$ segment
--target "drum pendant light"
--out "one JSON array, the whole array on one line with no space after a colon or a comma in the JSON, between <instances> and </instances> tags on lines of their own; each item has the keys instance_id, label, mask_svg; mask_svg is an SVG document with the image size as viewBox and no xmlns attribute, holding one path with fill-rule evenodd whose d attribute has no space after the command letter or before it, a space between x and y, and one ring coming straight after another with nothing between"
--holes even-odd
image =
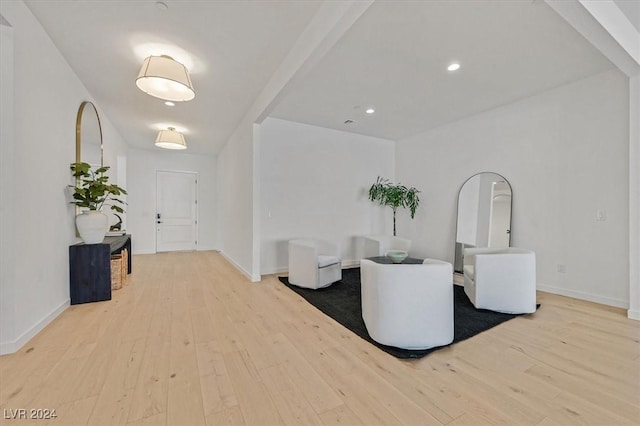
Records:
<instances>
[{"instance_id":1,"label":"drum pendant light","mask_svg":"<svg viewBox=\"0 0 640 426\"><path fill-rule=\"evenodd\" d=\"M144 92L152 96L169 101L189 101L195 97L195 93L186 67L169 56L164 55L162 56L150 56L146 58L136 80L136 85Z\"/></svg>"},{"instance_id":2,"label":"drum pendant light","mask_svg":"<svg viewBox=\"0 0 640 426\"><path fill-rule=\"evenodd\" d=\"M155 145L161 148L170 149L186 149L187 147L185 139L182 133L178 132L172 127L170 127L166 130L161 130L158 134L155 143Z\"/></svg>"}]
</instances>

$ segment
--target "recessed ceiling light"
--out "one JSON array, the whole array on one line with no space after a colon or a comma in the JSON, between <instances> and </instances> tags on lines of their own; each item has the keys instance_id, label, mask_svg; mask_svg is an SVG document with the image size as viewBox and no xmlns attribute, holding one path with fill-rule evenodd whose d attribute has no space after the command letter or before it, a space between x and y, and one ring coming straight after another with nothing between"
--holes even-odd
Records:
<instances>
[{"instance_id":1,"label":"recessed ceiling light","mask_svg":"<svg viewBox=\"0 0 640 426\"><path fill-rule=\"evenodd\" d=\"M163 103L166 105L169 106L175 106L175 103L170 101L167 101Z\"/></svg>"},{"instance_id":2,"label":"recessed ceiling light","mask_svg":"<svg viewBox=\"0 0 640 426\"><path fill-rule=\"evenodd\" d=\"M375 113L375 110L372 108L368 108L364 111L368 114L372 114Z\"/></svg>"},{"instance_id":3,"label":"recessed ceiling light","mask_svg":"<svg viewBox=\"0 0 640 426\"><path fill-rule=\"evenodd\" d=\"M460 64L458 63L452 63L447 67L448 71L455 71L459 69L460 68Z\"/></svg>"}]
</instances>

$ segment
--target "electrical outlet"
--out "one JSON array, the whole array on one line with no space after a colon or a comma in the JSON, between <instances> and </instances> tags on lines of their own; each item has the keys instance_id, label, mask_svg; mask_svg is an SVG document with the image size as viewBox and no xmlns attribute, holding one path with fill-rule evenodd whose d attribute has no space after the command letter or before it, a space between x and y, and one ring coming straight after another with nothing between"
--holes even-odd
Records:
<instances>
[{"instance_id":1,"label":"electrical outlet","mask_svg":"<svg viewBox=\"0 0 640 426\"><path fill-rule=\"evenodd\" d=\"M557 264L557 272L560 273L566 273L566 265L562 264Z\"/></svg>"}]
</instances>

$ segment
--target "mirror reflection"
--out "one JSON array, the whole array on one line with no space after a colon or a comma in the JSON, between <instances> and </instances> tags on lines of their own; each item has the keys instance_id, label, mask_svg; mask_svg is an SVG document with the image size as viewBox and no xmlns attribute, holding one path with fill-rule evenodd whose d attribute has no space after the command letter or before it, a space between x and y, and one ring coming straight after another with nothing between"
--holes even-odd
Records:
<instances>
[{"instance_id":1,"label":"mirror reflection","mask_svg":"<svg viewBox=\"0 0 640 426\"><path fill-rule=\"evenodd\" d=\"M455 250L454 271L462 272L464 248L481 247L510 247L511 225L512 191L509 182L499 174L486 172L477 174L471 177L464 183L459 191Z\"/></svg>"},{"instance_id":2,"label":"mirror reflection","mask_svg":"<svg viewBox=\"0 0 640 426\"><path fill-rule=\"evenodd\" d=\"M93 103L86 101L80 105L77 116L76 127L76 162L85 162L95 166L103 166L103 146L101 125L98 113Z\"/></svg>"}]
</instances>

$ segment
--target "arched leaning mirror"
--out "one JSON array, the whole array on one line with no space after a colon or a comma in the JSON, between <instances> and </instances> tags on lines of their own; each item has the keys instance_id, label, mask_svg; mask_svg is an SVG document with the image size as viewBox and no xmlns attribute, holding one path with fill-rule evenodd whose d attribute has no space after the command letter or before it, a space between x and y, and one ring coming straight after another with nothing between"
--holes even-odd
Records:
<instances>
[{"instance_id":1,"label":"arched leaning mirror","mask_svg":"<svg viewBox=\"0 0 640 426\"><path fill-rule=\"evenodd\" d=\"M83 162L88 163L94 166L103 166L103 148L102 131L99 116L94 104L88 101L84 101L80 106L78 111L76 123L76 162Z\"/></svg>"},{"instance_id":2,"label":"arched leaning mirror","mask_svg":"<svg viewBox=\"0 0 640 426\"><path fill-rule=\"evenodd\" d=\"M510 243L511 229L512 190L508 181L502 176L496 173L484 172L470 177L460 188L458 198L454 269L457 272L462 272L464 249L474 247L509 247Z\"/></svg>"}]
</instances>

